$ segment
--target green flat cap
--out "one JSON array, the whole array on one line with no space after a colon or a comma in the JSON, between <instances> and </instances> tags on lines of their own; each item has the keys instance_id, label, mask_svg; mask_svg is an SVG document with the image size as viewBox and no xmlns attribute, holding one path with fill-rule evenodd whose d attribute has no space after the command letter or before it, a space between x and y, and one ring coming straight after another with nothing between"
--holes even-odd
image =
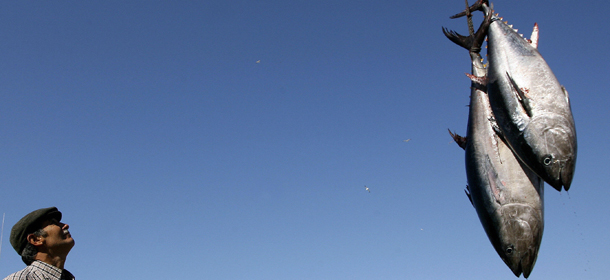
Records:
<instances>
[{"instance_id":1,"label":"green flat cap","mask_svg":"<svg viewBox=\"0 0 610 280\"><path fill-rule=\"evenodd\" d=\"M62 217L61 212L55 207L45 208L36 210L28 214L18 221L13 227L11 231L10 239L10 243L20 256L28 241L26 238L30 234L40 229L43 222L50 218L54 218L60 221Z\"/></svg>"}]
</instances>

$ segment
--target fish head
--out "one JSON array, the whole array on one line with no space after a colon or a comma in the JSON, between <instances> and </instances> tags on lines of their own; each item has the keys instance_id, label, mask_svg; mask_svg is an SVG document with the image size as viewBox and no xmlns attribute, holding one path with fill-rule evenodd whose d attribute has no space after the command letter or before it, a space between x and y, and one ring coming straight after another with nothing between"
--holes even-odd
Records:
<instances>
[{"instance_id":1,"label":"fish head","mask_svg":"<svg viewBox=\"0 0 610 280\"><path fill-rule=\"evenodd\" d=\"M576 154L577 145L573 121L558 114L544 114L546 115L536 116L530 122L531 128L524 135L525 142L536 151L530 154L536 158L524 161L529 164L532 162L538 166L530 166L531 169L546 181L550 185L559 191L564 187L566 191L570 188L575 168Z\"/></svg>"},{"instance_id":2,"label":"fish head","mask_svg":"<svg viewBox=\"0 0 610 280\"><path fill-rule=\"evenodd\" d=\"M492 242L496 250L499 255L514 274L518 277L523 273L525 279L529 276L534 267L542 238L543 228L542 211L535 208L529 205L520 203L518 204L509 204L503 207L499 210L503 221L500 225L498 239L496 242Z\"/></svg>"}]
</instances>

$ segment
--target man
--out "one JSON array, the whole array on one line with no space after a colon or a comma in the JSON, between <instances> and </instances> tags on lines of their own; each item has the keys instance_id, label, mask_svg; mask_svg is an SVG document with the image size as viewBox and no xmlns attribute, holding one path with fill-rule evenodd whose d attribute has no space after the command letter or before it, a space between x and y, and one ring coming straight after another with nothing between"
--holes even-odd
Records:
<instances>
[{"instance_id":1,"label":"man","mask_svg":"<svg viewBox=\"0 0 610 280\"><path fill-rule=\"evenodd\" d=\"M69 226L60 222L63 214L54 207L50 207L36 210L25 216L13 226L10 237L10 242L13 247L22 258L27 267L22 270L8 276L3 280L37 280L41 279L58 280L74 280L74 276L68 271L63 269L68 253L74 245L74 240L68 230Z\"/></svg>"}]
</instances>

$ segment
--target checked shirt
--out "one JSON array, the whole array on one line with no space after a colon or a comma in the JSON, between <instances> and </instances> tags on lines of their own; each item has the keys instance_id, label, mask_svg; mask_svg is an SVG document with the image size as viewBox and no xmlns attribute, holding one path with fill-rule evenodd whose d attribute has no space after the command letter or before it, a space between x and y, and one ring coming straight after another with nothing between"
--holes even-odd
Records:
<instances>
[{"instance_id":1,"label":"checked shirt","mask_svg":"<svg viewBox=\"0 0 610 280\"><path fill-rule=\"evenodd\" d=\"M69 271L60 269L56 267L40 261L34 261L34 262L22 270L14 273L3 279L6 280L74 280L74 277Z\"/></svg>"}]
</instances>

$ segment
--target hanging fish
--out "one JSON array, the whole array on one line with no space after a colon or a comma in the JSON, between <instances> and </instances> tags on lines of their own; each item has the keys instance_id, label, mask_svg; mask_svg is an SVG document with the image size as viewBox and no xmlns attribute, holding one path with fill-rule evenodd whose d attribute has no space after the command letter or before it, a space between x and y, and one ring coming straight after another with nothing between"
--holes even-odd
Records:
<instances>
[{"instance_id":1,"label":"hanging fish","mask_svg":"<svg viewBox=\"0 0 610 280\"><path fill-rule=\"evenodd\" d=\"M556 190L561 191L563 187L566 191L570 188L574 173L577 153L577 145L575 125L571 110L568 92L559 82L546 62L535 47L538 43L532 44L496 16L492 16L488 32L488 55L489 65L487 85L490 103L498 125L514 153L532 170ZM485 14L492 14L493 10L482 4ZM537 25L534 30L537 38Z\"/></svg>"},{"instance_id":2,"label":"hanging fish","mask_svg":"<svg viewBox=\"0 0 610 280\"><path fill-rule=\"evenodd\" d=\"M466 37L445 29L442 30L450 40L469 50L472 64L471 87L467 136L463 137L450 132L454 139L465 151L465 159L468 185L467 194L476 211L486 233L494 248L505 263L518 278L522 273L527 279L535 265L544 229L543 181L533 172L519 161L505 142L504 138L495 121L486 91L486 69L483 64L479 51L485 37L486 29L492 17L488 16L476 33Z\"/></svg>"}]
</instances>

